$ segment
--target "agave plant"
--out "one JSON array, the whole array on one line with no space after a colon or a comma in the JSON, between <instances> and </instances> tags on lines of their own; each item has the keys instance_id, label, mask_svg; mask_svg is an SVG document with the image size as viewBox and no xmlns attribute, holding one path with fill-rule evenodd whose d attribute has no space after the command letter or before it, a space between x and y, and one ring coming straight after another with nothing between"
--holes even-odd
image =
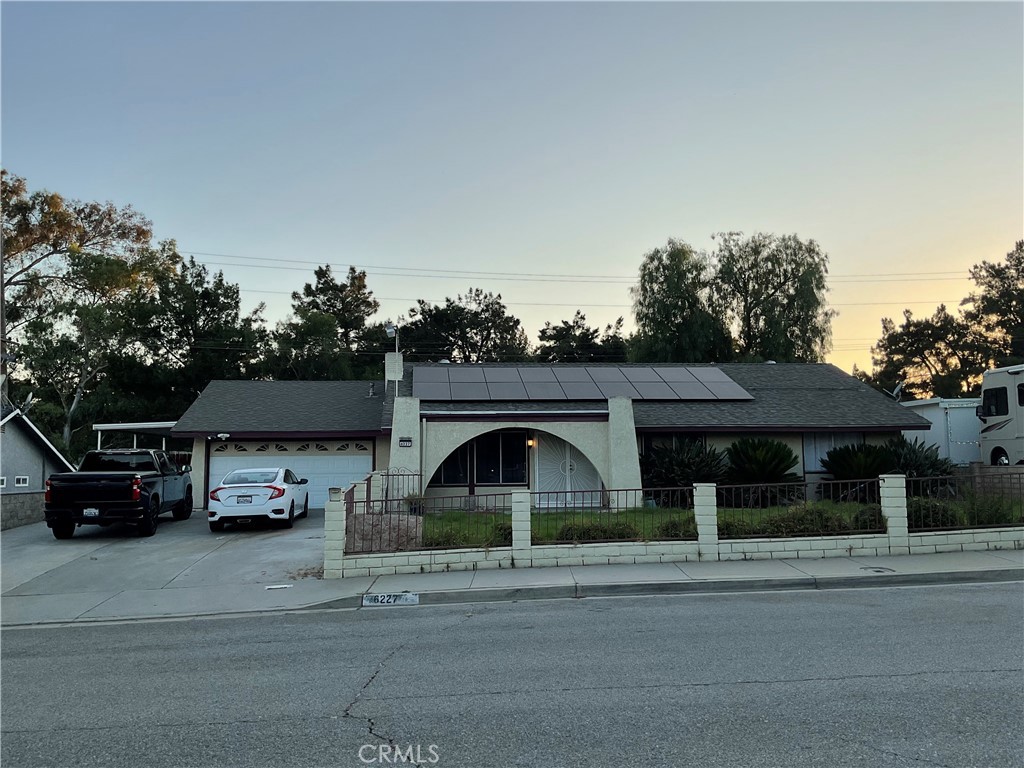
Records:
<instances>
[{"instance_id":1,"label":"agave plant","mask_svg":"<svg viewBox=\"0 0 1024 768\"><path fill-rule=\"evenodd\" d=\"M921 440L916 438L911 442L901 435L890 439L884 446L892 458L890 471L912 477L935 477L951 475L954 470L952 462L939 456L939 449L937 445L927 445Z\"/></svg>"},{"instance_id":2,"label":"agave plant","mask_svg":"<svg viewBox=\"0 0 1024 768\"><path fill-rule=\"evenodd\" d=\"M791 471L799 462L798 457L790 447L780 441L762 438L741 438L728 447L727 456L730 464L729 479L735 483L753 483L772 484L800 482L802 478Z\"/></svg>"},{"instance_id":3,"label":"agave plant","mask_svg":"<svg viewBox=\"0 0 1024 768\"><path fill-rule=\"evenodd\" d=\"M666 446L654 446L642 457L641 466L644 488L674 488L688 486L698 482L719 483L725 477L727 465L725 456L714 448L708 447L697 441L682 442L678 447Z\"/></svg>"}]
</instances>

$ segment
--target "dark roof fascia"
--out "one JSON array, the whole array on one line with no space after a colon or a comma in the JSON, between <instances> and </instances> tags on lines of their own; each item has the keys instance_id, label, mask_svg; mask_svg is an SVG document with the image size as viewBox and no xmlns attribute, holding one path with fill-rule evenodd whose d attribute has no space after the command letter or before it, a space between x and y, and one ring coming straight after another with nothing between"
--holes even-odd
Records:
<instances>
[{"instance_id":1,"label":"dark roof fascia","mask_svg":"<svg viewBox=\"0 0 1024 768\"><path fill-rule=\"evenodd\" d=\"M793 433L816 432L846 432L887 433L895 431L914 430L929 430L931 425L880 425L862 426L846 424L829 426L817 425L810 426L792 425L759 425L755 426L738 424L736 425L718 425L642 426L635 429L639 433L692 432L728 432Z\"/></svg>"},{"instance_id":2,"label":"dark roof fascia","mask_svg":"<svg viewBox=\"0 0 1024 768\"><path fill-rule=\"evenodd\" d=\"M424 420L431 421L456 422L504 422L508 421L531 422L608 422L608 413L601 413L579 414L569 411L558 414L547 413L539 414L528 411L511 411L486 415L476 414L461 414L456 411L451 412L434 412L421 415Z\"/></svg>"},{"instance_id":3,"label":"dark roof fascia","mask_svg":"<svg viewBox=\"0 0 1024 768\"><path fill-rule=\"evenodd\" d=\"M284 439L290 440L309 439L360 438L372 438L381 435L382 431L332 431L330 432L234 432L224 441L233 440ZM200 432L175 432L174 437L204 438L220 441L217 435L212 435L205 431Z\"/></svg>"}]
</instances>

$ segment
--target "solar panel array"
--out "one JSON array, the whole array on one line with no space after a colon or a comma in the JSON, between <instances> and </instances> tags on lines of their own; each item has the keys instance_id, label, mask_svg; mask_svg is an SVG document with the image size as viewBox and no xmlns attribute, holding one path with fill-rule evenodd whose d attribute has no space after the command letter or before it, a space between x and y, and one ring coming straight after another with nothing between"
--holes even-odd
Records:
<instances>
[{"instance_id":1,"label":"solar panel array","mask_svg":"<svg viewBox=\"0 0 1024 768\"><path fill-rule=\"evenodd\" d=\"M717 367L609 367L587 366L557 367L536 366L524 367L503 367L471 366L461 367L430 366L413 368L413 396L427 401L483 401L606 400L612 397L627 397L638 400L752 400L752 396Z\"/></svg>"}]
</instances>

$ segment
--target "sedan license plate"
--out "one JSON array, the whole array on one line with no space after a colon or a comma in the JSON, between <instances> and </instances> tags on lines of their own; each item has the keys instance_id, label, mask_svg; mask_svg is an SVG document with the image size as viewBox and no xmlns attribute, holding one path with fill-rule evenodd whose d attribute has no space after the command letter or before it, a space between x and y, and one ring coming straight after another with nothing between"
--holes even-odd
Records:
<instances>
[{"instance_id":1,"label":"sedan license plate","mask_svg":"<svg viewBox=\"0 0 1024 768\"><path fill-rule=\"evenodd\" d=\"M99 517L99 509L95 508L83 508L83 515L86 517Z\"/></svg>"},{"instance_id":2,"label":"sedan license plate","mask_svg":"<svg viewBox=\"0 0 1024 768\"><path fill-rule=\"evenodd\" d=\"M237 496L237 503L242 504L252 504L252 496L246 495L248 496Z\"/></svg>"}]
</instances>

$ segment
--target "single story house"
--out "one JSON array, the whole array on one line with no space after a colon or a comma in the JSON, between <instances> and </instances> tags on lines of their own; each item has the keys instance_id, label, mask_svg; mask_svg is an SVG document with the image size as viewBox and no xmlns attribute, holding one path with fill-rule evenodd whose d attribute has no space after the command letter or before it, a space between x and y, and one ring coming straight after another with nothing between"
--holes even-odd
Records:
<instances>
[{"instance_id":1,"label":"single story house","mask_svg":"<svg viewBox=\"0 0 1024 768\"><path fill-rule=\"evenodd\" d=\"M5 529L43 519L43 496L46 478L55 473L74 471L74 467L54 445L48 440L21 410L10 405L4 405L0 414L0 491L2 514L0 518L0 528Z\"/></svg>"},{"instance_id":2,"label":"single story house","mask_svg":"<svg viewBox=\"0 0 1024 768\"><path fill-rule=\"evenodd\" d=\"M193 482L206 493L232 468L281 463L310 480L311 505L322 506L329 487L347 487L374 472L407 473L419 477L422 491L429 496L480 495L524 488L540 492L641 488L640 455L655 444L693 438L723 449L742 436L764 436L784 441L801 459L796 471L809 478L823 475L821 460L833 446L863 442L880 442L908 430L928 430L930 422L829 364L728 364L706 365L572 364L483 364L403 363L400 353L387 353L385 381L309 382L213 381L172 430L175 435L193 437Z\"/></svg>"}]
</instances>

